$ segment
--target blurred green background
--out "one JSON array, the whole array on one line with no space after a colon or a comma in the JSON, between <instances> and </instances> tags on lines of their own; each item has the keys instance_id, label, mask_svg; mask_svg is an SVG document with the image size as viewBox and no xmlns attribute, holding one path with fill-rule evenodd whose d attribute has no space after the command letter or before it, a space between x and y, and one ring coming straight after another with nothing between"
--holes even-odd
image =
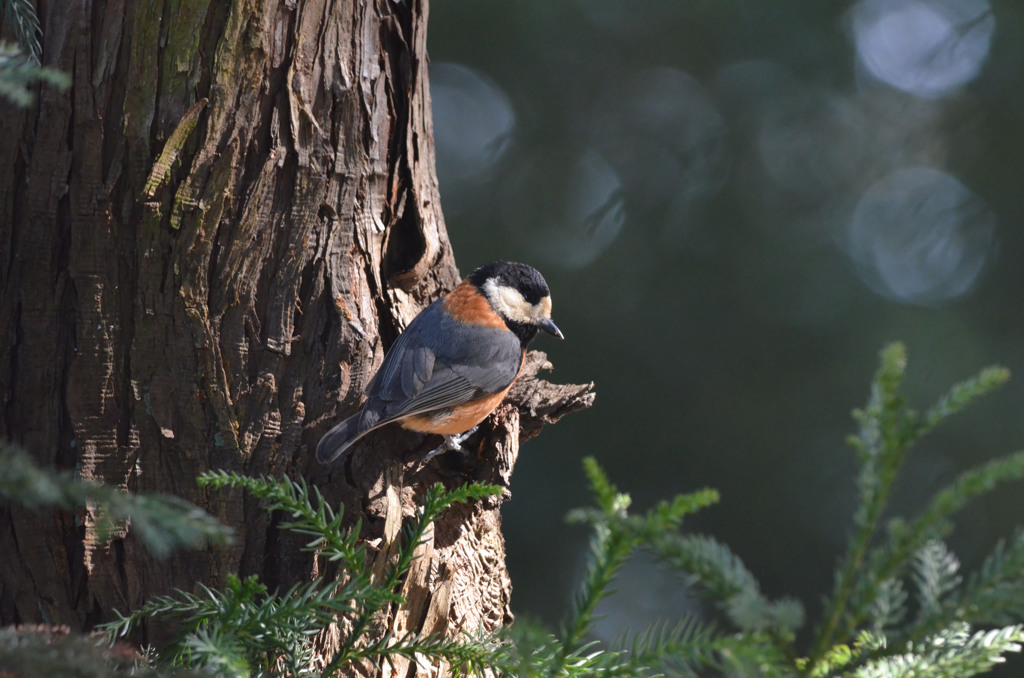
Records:
<instances>
[{"instance_id":1,"label":"blurred green background","mask_svg":"<svg viewBox=\"0 0 1024 678\"><path fill-rule=\"evenodd\" d=\"M541 269L553 290L555 317L567 341L537 340L555 363L554 381L596 383L597 405L550 428L523 448L504 515L515 612L557 624L568 603L586 554L585 532L562 521L568 509L588 502L579 459L594 454L638 507L705 485L720 489L723 501L688 524L728 542L755 572L768 595L798 594L816 621L851 519L854 475L850 410L864 402L879 349L892 339L906 342L910 355L908 392L922 409L950 385L995 362L1011 367L1015 381L930 436L912 457L893 509L909 513L964 468L1024 443L1024 266L1021 210L1024 199L1024 3L1014 0L862 0L858 3L676 0L525 0L508 4L442 0L431 6L429 50L439 177L448 227L462 272L497 257L525 261ZM682 583L641 557L630 564L604 610L603 635L660 615L671 618L695 608ZM1018 485L961 513L951 547L970 566L1024 518L1024 495Z\"/></svg>"}]
</instances>

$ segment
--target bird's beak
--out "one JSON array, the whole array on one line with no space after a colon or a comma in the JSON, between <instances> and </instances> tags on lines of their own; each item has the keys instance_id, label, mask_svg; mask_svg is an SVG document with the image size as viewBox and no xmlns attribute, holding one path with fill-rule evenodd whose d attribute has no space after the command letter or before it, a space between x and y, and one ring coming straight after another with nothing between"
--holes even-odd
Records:
<instances>
[{"instance_id":1,"label":"bird's beak","mask_svg":"<svg viewBox=\"0 0 1024 678\"><path fill-rule=\"evenodd\" d=\"M560 339L564 339L564 336L560 329L550 319L546 319L539 322L538 326L546 332Z\"/></svg>"}]
</instances>

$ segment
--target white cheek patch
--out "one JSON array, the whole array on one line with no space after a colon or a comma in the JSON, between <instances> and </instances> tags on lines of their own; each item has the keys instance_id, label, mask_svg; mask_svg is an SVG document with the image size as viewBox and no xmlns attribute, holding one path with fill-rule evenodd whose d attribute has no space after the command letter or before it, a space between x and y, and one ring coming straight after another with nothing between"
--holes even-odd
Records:
<instances>
[{"instance_id":1,"label":"white cheek patch","mask_svg":"<svg viewBox=\"0 0 1024 678\"><path fill-rule=\"evenodd\" d=\"M512 321L525 324L535 324L539 321L549 319L551 310L551 302L550 297L543 298L536 304L531 304L527 302L519 291L513 288L499 284L495 279L488 279L482 287L485 294L498 314Z\"/></svg>"},{"instance_id":2,"label":"white cheek patch","mask_svg":"<svg viewBox=\"0 0 1024 678\"><path fill-rule=\"evenodd\" d=\"M534 318L540 320L548 320L551 318L552 304L551 297L548 296L541 299L534 307Z\"/></svg>"}]
</instances>

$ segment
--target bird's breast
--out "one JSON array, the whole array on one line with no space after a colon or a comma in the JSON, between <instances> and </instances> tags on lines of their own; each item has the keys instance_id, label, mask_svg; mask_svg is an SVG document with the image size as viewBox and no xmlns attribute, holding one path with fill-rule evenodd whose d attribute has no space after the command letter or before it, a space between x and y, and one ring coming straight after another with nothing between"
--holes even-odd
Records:
<instances>
[{"instance_id":1,"label":"bird's breast","mask_svg":"<svg viewBox=\"0 0 1024 678\"><path fill-rule=\"evenodd\" d=\"M511 388L511 383L507 388L497 393L489 395L458 405L422 415L418 415L402 419L400 423L405 428L413 431L445 435L454 435L462 433L481 423L502 401Z\"/></svg>"}]
</instances>

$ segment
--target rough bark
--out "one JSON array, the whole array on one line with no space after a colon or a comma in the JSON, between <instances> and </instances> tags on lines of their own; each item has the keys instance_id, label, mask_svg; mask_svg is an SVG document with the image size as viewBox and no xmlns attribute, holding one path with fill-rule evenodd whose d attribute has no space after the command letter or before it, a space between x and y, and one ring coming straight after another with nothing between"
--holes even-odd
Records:
<instances>
[{"instance_id":1,"label":"rough bark","mask_svg":"<svg viewBox=\"0 0 1024 678\"><path fill-rule=\"evenodd\" d=\"M194 478L208 468L310 477L364 522L367 539L379 538L384 555L398 517L410 514L426 482L508 481L521 437L593 399L589 387L554 387L529 377L496 415L479 449L468 458L444 459L420 469L417 458L434 440L388 428L364 440L338 469L318 469L309 452L325 429L357 406L365 384L395 336L423 306L458 280L441 213L436 179L426 66L426 1L280 0L101 0L41 5L45 63L73 75L68 94L43 89L34 110L0 110L0 436L19 442L46 465L80 469L81 475L132 490L172 492L195 502L240 530L233 547L183 552L157 562L132 536L129 525L110 541L99 541L91 515L38 515L5 508L0 520L0 622L88 625L173 587L189 589L196 580L217 585L228 572L257 573L281 585L316 573L254 503L239 494L200 492ZM437 524L408 583L409 603L387 620L388 625L446 630L492 628L510 619L500 520L496 503L459 509Z\"/></svg>"}]
</instances>

